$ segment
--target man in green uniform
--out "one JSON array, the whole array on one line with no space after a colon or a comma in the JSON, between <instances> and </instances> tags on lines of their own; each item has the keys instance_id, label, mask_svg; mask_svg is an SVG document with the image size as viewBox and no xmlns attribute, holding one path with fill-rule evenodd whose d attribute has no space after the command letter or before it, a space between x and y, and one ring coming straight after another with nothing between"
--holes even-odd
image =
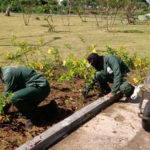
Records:
<instances>
[{"instance_id":1,"label":"man in green uniform","mask_svg":"<svg viewBox=\"0 0 150 150\"><path fill-rule=\"evenodd\" d=\"M86 98L87 95L90 89L91 89L95 82L96 81L98 81L100 88L101 95L106 95L106 97L111 98L115 96L119 91L123 94L128 97L130 97L134 90L134 88L126 79L127 75L130 71L129 69L123 61L119 58L114 55L99 56L97 53L92 53L87 57L88 61L97 71L95 75L95 79L92 84L92 86L91 85L85 88L82 93L84 94L82 95ZM108 84L109 82L112 83L113 83L113 87L111 89Z\"/></svg>"},{"instance_id":2,"label":"man in green uniform","mask_svg":"<svg viewBox=\"0 0 150 150\"><path fill-rule=\"evenodd\" d=\"M36 106L42 101L49 95L50 91L50 86L47 80L42 74L38 73L31 69L27 68L23 66L6 66L1 68L0 69L0 78L4 84L4 93L6 97L7 95L7 93L13 93L13 95L10 100L11 104L7 104L4 108L4 113L7 113L12 103L24 117L25 116L30 119L32 120L30 121L38 119L39 116L41 112L40 111L39 107Z\"/></svg>"}]
</instances>

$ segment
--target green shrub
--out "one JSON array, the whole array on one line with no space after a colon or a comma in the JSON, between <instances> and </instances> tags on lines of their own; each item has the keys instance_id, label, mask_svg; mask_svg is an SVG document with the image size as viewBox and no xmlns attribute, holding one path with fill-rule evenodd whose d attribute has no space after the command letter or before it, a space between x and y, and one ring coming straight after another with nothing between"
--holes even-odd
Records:
<instances>
[{"instance_id":1,"label":"green shrub","mask_svg":"<svg viewBox=\"0 0 150 150\"><path fill-rule=\"evenodd\" d=\"M75 57L71 52L68 56L66 60L62 61L61 59L61 55L59 51L56 47L54 47L48 50L47 53L41 51L41 47L44 46L44 39L40 38L38 39L39 45L35 46L31 46L31 45L24 41L21 41L17 42L15 35L12 39L12 41L13 45L19 47L19 49L14 53L12 53L8 52L6 56L7 59L12 61L16 61L20 64L22 65L22 64L32 68L42 73L48 78L51 80L57 79L59 82L63 82L66 80L71 80L69 81L76 79L83 79L89 82L92 82L96 70L92 67L87 68L88 63L87 61L87 57L91 52L96 53L98 52L101 55L107 55L111 54L121 58L130 69L131 71L129 78L133 84L138 84L144 82L145 78L150 66L150 62L148 58L144 57L138 57L136 53L131 55L126 50L122 45L118 50L107 45L105 51L100 51L96 50L96 46L93 44L89 46L88 47L87 51L84 57ZM70 44L64 44L68 49L72 48Z\"/></svg>"}]
</instances>

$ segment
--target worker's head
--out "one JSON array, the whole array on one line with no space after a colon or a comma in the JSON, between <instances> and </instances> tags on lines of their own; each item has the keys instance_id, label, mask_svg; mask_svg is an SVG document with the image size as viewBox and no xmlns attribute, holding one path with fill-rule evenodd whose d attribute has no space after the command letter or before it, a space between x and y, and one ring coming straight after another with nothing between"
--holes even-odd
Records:
<instances>
[{"instance_id":1,"label":"worker's head","mask_svg":"<svg viewBox=\"0 0 150 150\"><path fill-rule=\"evenodd\" d=\"M99 70L99 71L103 69L103 56L100 56L96 53L93 53L89 54L89 55L87 59L90 64L97 70Z\"/></svg>"}]
</instances>

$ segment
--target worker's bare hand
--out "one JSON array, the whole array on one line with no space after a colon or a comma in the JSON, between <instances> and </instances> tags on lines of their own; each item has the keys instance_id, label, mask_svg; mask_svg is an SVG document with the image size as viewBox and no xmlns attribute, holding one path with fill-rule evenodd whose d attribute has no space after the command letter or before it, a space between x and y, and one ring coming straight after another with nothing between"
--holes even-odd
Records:
<instances>
[{"instance_id":1,"label":"worker's bare hand","mask_svg":"<svg viewBox=\"0 0 150 150\"><path fill-rule=\"evenodd\" d=\"M105 96L105 97L110 98L112 98L114 96L110 93Z\"/></svg>"}]
</instances>

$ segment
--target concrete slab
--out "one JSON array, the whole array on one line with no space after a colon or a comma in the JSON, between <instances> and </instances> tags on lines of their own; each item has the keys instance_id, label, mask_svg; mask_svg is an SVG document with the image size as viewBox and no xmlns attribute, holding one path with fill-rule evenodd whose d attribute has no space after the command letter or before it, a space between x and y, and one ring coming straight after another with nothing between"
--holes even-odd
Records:
<instances>
[{"instance_id":1,"label":"concrete slab","mask_svg":"<svg viewBox=\"0 0 150 150\"><path fill-rule=\"evenodd\" d=\"M49 149L50 150L150 150L150 133L145 132L142 128L141 125L141 119L138 117L139 107L138 101L132 101L127 103L123 102L115 103L92 119L67 137L54 146Z\"/></svg>"}]
</instances>

